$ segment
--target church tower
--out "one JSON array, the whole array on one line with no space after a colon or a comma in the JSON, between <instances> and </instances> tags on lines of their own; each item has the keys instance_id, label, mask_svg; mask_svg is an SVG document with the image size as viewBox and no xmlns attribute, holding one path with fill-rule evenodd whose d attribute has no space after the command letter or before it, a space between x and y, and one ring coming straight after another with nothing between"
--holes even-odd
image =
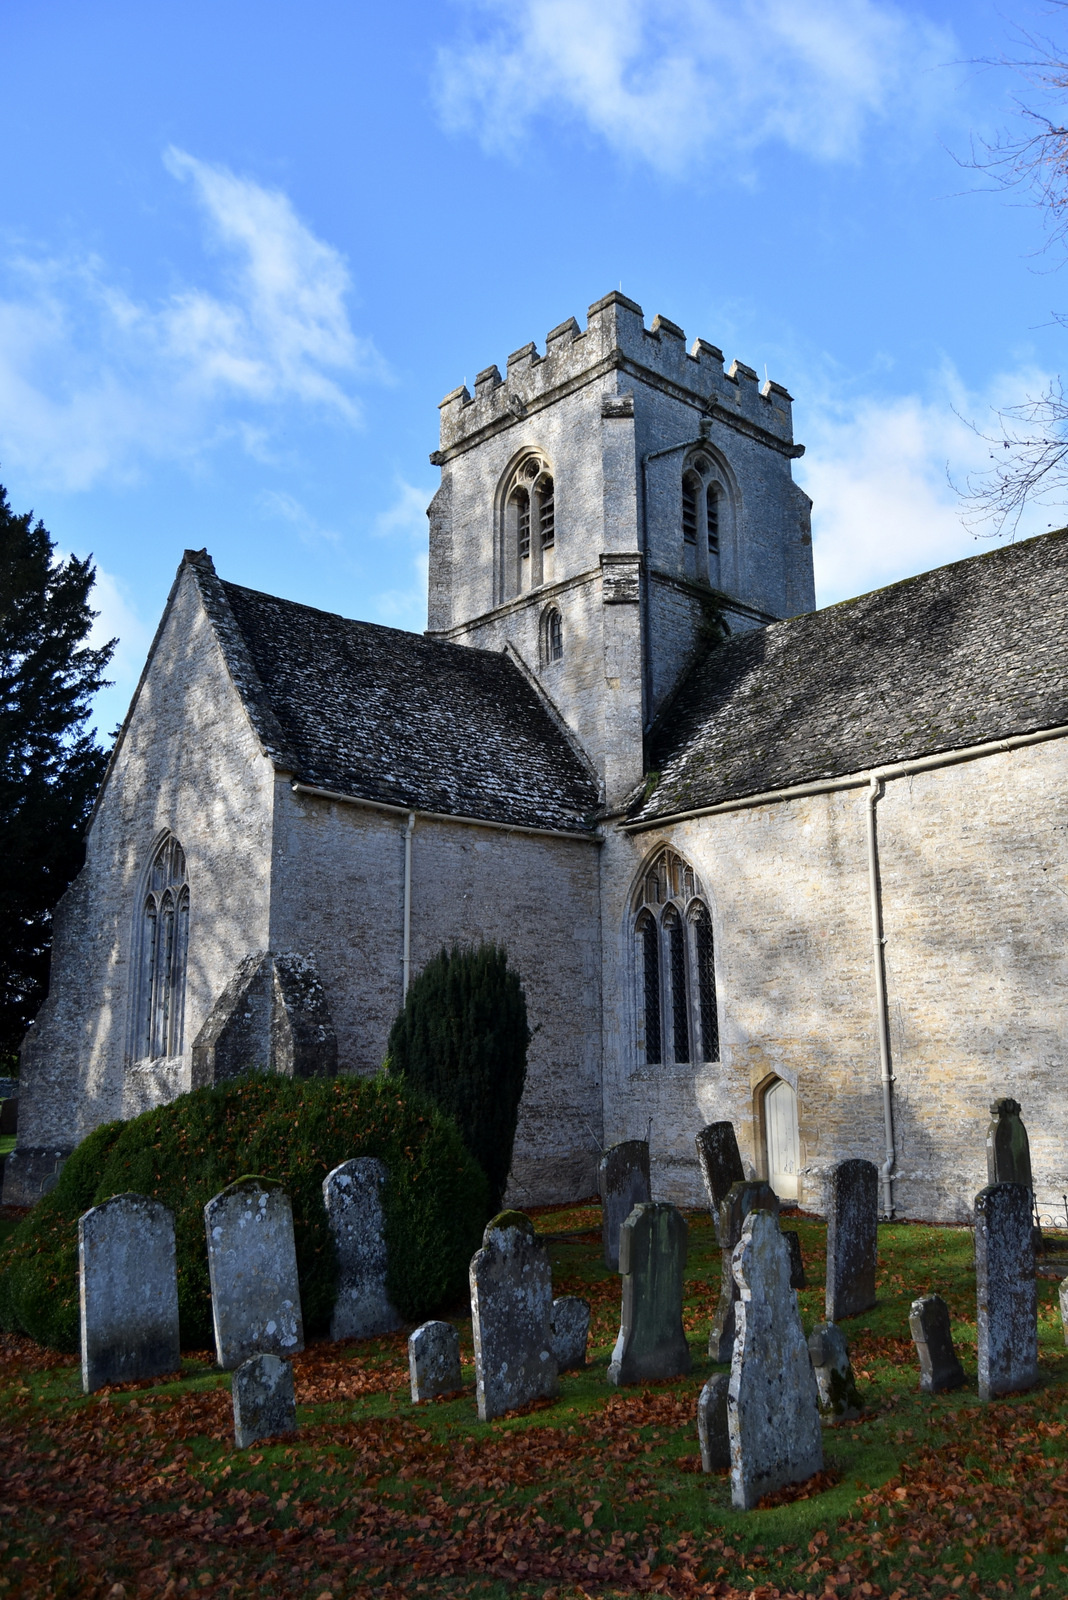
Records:
<instances>
[{"instance_id":1,"label":"church tower","mask_svg":"<svg viewBox=\"0 0 1068 1600\"><path fill-rule=\"evenodd\" d=\"M793 443L790 395L737 361L724 373L722 351L698 338L687 351L682 329L659 315L646 329L641 307L617 292L591 305L584 332L572 317L548 333L543 356L531 342L509 356L504 379L495 365L477 373L473 396L462 386L441 401L440 449L430 458L443 474L430 508L429 634L482 648L513 650L559 711L601 777L607 806L619 805L642 778L644 735L701 642L710 602L719 596L733 632L814 608L809 500L792 480L790 464L804 449Z\"/></svg>"}]
</instances>

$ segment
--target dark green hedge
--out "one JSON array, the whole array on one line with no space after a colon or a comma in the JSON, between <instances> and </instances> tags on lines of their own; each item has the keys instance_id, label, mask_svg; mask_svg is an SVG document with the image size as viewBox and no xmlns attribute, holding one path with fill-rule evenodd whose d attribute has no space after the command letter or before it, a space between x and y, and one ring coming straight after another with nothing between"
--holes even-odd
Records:
<instances>
[{"instance_id":1,"label":"dark green hedge","mask_svg":"<svg viewBox=\"0 0 1068 1600\"><path fill-rule=\"evenodd\" d=\"M78 1344L77 1219L88 1207L128 1190L157 1199L175 1212L182 1346L203 1349L213 1342L203 1211L206 1202L240 1176L253 1172L278 1180L291 1197L306 1335L327 1333L336 1290L336 1262L326 1223L321 1184L329 1169L356 1156L379 1156L390 1172L383 1192L391 1297L404 1316L416 1321L453 1302L465 1293L467 1268L492 1208L487 1179L466 1149L453 1123L410 1087L387 1077L302 1080L256 1076L182 1096L170 1105L96 1129L70 1156L55 1190L39 1203L0 1250L0 1328L23 1333L57 1350L75 1350Z\"/></svg>"}]
</instances>

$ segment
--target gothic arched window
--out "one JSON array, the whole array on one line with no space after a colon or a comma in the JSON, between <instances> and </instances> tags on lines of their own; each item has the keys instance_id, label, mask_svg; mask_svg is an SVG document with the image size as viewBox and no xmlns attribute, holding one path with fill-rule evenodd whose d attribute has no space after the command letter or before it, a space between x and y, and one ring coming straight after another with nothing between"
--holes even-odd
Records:
<instances>
[{"instance_id":1,"label":"gothic arched window","mask_svg":"<svg viewBox=\"0 0 1068 1600\"><path fill-rule=\"evenodd\" d=\"M139 919L136 1032L134 1046L134 1059L158 1059L176 1056L182 1053L189 914L189 893L184 852L177 839L168 834L156 849L146 881Z\"/></svg>"},{"instance_id":2,"label":"gothic arched window","mask_svg":"<svg viewBox=\"0 0 1068 1600\"><path fill-rule=\"evenodd\" d=\"M687 570L693 577L718 587L720 580L720 550L730 505L728 493L722 480L723 474L710 457L698 452L684 464L681 486L681 529Z\"/></svg>"},{"instance_id":3,"label":"gothic arched window","mask_svg":"<svg viewBox=\"0 0 1068 1600\"><path fill-rule=\"evenodd\" d=\"M553 551L555 544L555 494L553 477L547 461L539 453L525 456L513 467L506 482L503 498L503 525L501 531L501 597L505 599L552 581Z\"/></svg>"},{"instance_id":4,"label":"gothic arched window","mask_svg":"<svg viewBox=\"0 0 1068 1600\"><path fill-rule=\"evenodd\" d=\"M563 644L562 621L559 610L553 605L546 609L542 619L542 628L541 651L543 664L550 664L563 658Z\"/></svg>"},{"instance_id":5,"label":"gothic arched window","mask_svg":"<svg viewBox=\"0 0 1068 1600\"><path fill-rule=\"evenodd\" d=\"M639 978L639 1004L644 1024L644 1051L647 1064L707 1062L719 1060L719 1033L712 923L710 913L693 870L673 850L663 849L644 872L634 900L634 927Z\"/></svg>"}]
</instances>

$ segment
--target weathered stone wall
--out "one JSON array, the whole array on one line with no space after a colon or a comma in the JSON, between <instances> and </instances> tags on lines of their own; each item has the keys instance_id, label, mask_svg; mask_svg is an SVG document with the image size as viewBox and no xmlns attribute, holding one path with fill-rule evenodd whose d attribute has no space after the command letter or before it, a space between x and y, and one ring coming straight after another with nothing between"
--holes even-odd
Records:
<instances>
[{"instance_id":1,"label":"weathered stone wall","mask_svg":"<svg viewBox=\"0 0 1068 1600\"><path fill-rule=\"evenodd\" d=\"M734 1120L744 1157L764 1175L761 1093L771 1077L782 1077L797 1089L802 1165L801 1205L821 1209L825 1172L838 1159L857 1156L882 1164L884 1145L866 858L865 791L860 788L710 816L608 843L604 852L606 1141L644 1135L651 1120L654 1195L701 1203L692 1136L706 1120ZM1030 1135L1036 1188L1043 1211L1062 1210L1068 1176L1068 832L1062 801L1068 779L1068 742L1054 741L889 782L877 807L897 1139L895 1199L898 1215L963 1220L986 1177L984 1140L990 1100L1002 1094L1019 1099ZM628 897L642 859L668 842L696 868L714 916L722 1063L695 1068L641 1066L635 964Z\"/></svg>"}]
</instances>

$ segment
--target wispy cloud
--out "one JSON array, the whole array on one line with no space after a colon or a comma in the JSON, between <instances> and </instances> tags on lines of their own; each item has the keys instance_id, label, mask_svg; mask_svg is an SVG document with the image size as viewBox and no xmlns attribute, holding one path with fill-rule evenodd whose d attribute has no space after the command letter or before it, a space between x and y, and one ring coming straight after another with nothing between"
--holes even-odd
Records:
<instances>
[{"instance_id":1,"label":"wispy cloud","mask_svg":"<svg viewBox=\"0 0 1068 1600\"><path fill-rule=\"evenodd\" d=\"M313 545L325 543L335 545L341 542L340 534L320 525L315 517L304 505L288 492L272 490L263 492L259 497L259 504L266 513L288 522L295 530L302 543Z\"/></svg>"},{"instance_id":2,"label":"wispy cloud","mask_svg":"<svg viewBox=\"0 0 1068 1600\"><path fill-rule=\"evenodd\" d=\"M112 731L123 719L140 675L154 631L139 615L122 581L111 573L97 565L91 599L92 608L97 613L87 642L96 647L115 638L118 642L107 672L110 686L95 695L92 721L96 725L101 741L105 741Z\"/></svg>"},{"instance_id":3,"label":"wispy cloud","mask_svg":"<svg viewBox=\"0 0 1068 1600\"><path fill-rule=\"evenodd\" d=\"M379 537L407 543L411 551L408 562L411 581L406 587L394 588L378 593L371 602L375 619L393 626L422 631L427 626L427 591L429 564L427 506L434 491L430 488L411 484L398 478L394 502L377 516L373 524L373 532Z\"/></svg>"},{"instance_id":4,"label":"wispy cloud","mask_svg":"<svg viewBox=\"0 0 1068 1600\"><path fill-rule=\"evenodd\" d=\"M190 186L220 264L212 288L188 286L156 305L136 299L118 287L98 257L56 260L25 255L5 263L6 293L0 296L0 459L33 472L38 481L66 489L84 489L104 478L130 476L144 460L192 457L223 439L233 439L255 456L269 453L273 414L287 406L313 407L351 427L359 418L352 380L382 370L370 344L356 336L348 317L349 272L342 256L307 229L286 195L172 148L164 156L169 173Z\"/></svg>"},{"instance_id":5,"label":"wispy cloud","mask_svg":"<svg viewBox=\"0 0 1068 1600\"><path fill-rule=\"evenodd\" d=\"M609 7L600 0L468 0L465 38L439 53L437 87L441 112L449 127L476 132L488 148L515 149L540 115L571 115L624 156L637 157L666 172L679 173L697 158L729 159L764 144L777 143L822 161L856 160L859 141L872 125L898 116L904 126L945 102L947 85L931 71L957 54L950 31L886 0L619 0Z\"/></svg>"}]
</instances>

